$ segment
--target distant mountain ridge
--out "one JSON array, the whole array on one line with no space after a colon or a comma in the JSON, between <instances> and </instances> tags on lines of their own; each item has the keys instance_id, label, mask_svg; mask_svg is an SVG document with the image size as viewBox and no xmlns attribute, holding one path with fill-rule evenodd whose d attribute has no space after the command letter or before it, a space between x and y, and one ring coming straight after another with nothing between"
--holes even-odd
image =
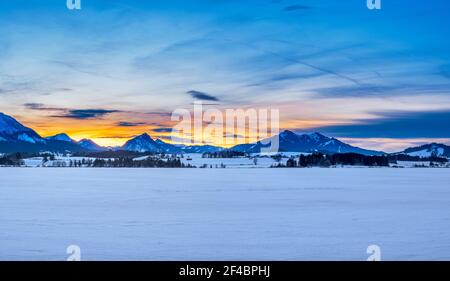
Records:
<instances>
[{"instance_id":1,"label":"distant mountain ridge","mask_svg":"<svg viewBox=\"0 0 450 281\"><path fill-rule=\"evenodd\" d=\"M408 148L401 152L397 153L398 154L406 154L411 156L428 157L436 156L439 157L445 157L450 158L450 146L444 144L432 143L430 144L425 144L420 146Z\"/></svg>"},{"instance_id":2,"label":"distant mountain ridge","mask_svg":"<svg viewBox=\"0 0 450 281\"><path fill-rule=\"evenodd\" d=\"M120 149L131 151L142 152L148 152L171 153L194 153L215 152L223 150L223 148L215 146L207 145L195 145L191 146L183 145L176 145L164 142L160 139L153 140L146 132L126 142Z\"/></svg>"},{"instance_id":3,"label":"distant mountain ridge","mask_svg":"<svg viewBox=\"0 0 450 281\"><path fill-rule=\"evenodd\" d=\"M111 148L101 146L89 139L84 139L78 142L72 139L65 133L58 134L47 138L43 138L31 128L26 127L10 116L0 113L0 153L23 152L94 152L112 150L123 150L141 152L150 152L174 154L177 153L196 153L215 152L226 150L226 148L209 145L195 145L171 144L159 139L154 139L146 133L137 136L127 141L123 146ZM357 153L365 155L380 155L387 154L385 152L364 149L347 144L335 138L332 138L319 133L303 134L297 134L289 130L285 130L278 135L279 146L278 152L302 152L309 153L313 152L332 153ZM429 157L433 156L450 157L450 146L435 143L431 143L416 147L409 148L399 153L407 154L413 156ZM269 139L248 144L241 144L228 149L248 153L260 153L265 143L269 143Z\"/></svg>"},{"instance_id":4,"label":"distant mountain ridge","mask_svg":"<svg viewBox=\"0 0 450 281\"><path fill-rule=\"evenodd\" d=\"M39 143L45 144L47 142L41 137L33 130L24 126L13 118L0 112L0 141L7 142L25 142L34 144Z\"/></svg>"},{"instance_id":5,"label":"distant mountain ridge","mask_svg":"<svg viewBox=\"0 0 450 281\"><path fill-rule=\"evenodd\" d=\"M383 155L384 152L363 149L346 144L334 138L327 137L319 133L298 135L291 131L286 130L279 134L279 152L315 152L338 153L357 153L365 155ZM181 145L175 145L167 143L159 139L153 140L148 134L144 133L126 142L120 149L132 151L143 152L148 151L170 153L196 153L215 152L223 150L225 148L209 145L195 145L191 146ZM258 142L251 144L242 144L234 146L230 150L248 153L260 153L264 143L268 143L268 141Z\"/></svg>"},{"instance_id":6,"label":"distant mountain ridge","mask_svg":"<svg viewBox=\"0 0 450 281\"><path fill-rule=\"evenodd\" d=\"M278 151L283 152L302 152L309 153L313 152L336 153L357 153L365 155L382 155L386 153L379 151L368 150L352 146L333 138L328 137L316 132L311 134L302 134L300 135L288 130L286 130L278 135L279 145ZM262 148L266 147L265 143L270 143L270 138L251 144L241 144L230 149L248 153L260 153Z\"/></svg>"},{"instance_id":7,"label":"distant mountain ridge","mask_svg":"<svg viewBox=\"0 0 450 281\"><path fill-rule=\"evenodd\" d=\"M135 151L140 152L154 151L155 152L162 152L161 145L159 144L154 140L146 133L143 134L138 136L130 140L129 140L122 146L123 150Z\"/></svg>"},{"instance_id":8,"label":"distant mountain ridge","mask_svg":"<svg viewBox=\"0 0 450 281\"><path fill-rule=\"evenodd\" d=\"M87 151L87 149L83 148L80 144L73 140L66 134L60 134L46 138L42 137L31 128L26 127L10 116L0 113L0 152L4 153L19 152L74 152Z\"/></svg>"},{"instance_id":9,"label":"distant mountain ridge","mask_svg":"<svg viewBox=\"0 0 450 281\"><path fill-rule=\"evenodd\" d=\"M109 148L103 147L97 144L93 141L89 139L83 139L76 143L84 149L90 151L104 151L109 150Z\"/></svg>"},{"instance_id":10,"label":"distant mountain ridge","mask_svg":"<svg viewBox=\"0 0 450 281\"><path fill-rule=\"evenodd\" d=\"M46 137L47 140L49 140L64 141L72 143L76 143L76 141L70 138L67 134L63 133L60 134L54 135L55 136Z\"/></svg>"}]
</instances>

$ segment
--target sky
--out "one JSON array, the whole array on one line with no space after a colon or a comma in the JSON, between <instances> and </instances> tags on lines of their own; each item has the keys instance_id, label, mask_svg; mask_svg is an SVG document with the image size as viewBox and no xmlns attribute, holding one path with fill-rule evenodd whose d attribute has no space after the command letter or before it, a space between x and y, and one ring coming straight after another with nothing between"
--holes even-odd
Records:
<instances>
[{"instance_id":1,"label":"sky","mask_svg":"<svg viewBox=\"0 0 450 281\"><path fill-rule=\"evenodd\" d=\"M120 145L130 138L145 132L154 137L167 137L174 124L170 119L171 113L178 108L190 109L196 100L218 108L277 108L280 112L280 127L301 133L317 131L366 148L383 150L389 152L433 141L450 144L450 2L443 0L429 2L414 0L382 0L382 10L368 10L365 0L332 1L316 0L196 0L169 1L117 0L81 0L81 10L68 10L65 0L0 0L0 112L10 115L44 136L65 132L75 139L90 138L102 145Z\"/></svg>"}]
</instances>

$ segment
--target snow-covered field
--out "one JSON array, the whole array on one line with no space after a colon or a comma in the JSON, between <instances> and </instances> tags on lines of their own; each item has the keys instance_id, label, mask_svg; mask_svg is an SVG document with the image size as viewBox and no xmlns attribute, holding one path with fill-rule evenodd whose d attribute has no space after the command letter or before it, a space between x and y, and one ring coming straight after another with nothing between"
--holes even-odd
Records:
<instances>
[{"instance_id":1,"label":"snow-covered field","mask_svg":"<svg viewBox=\"0 0 450 281\"><path fill-rule=\"evenodd\" d=\"M73 244L80 246L82 260L350 260L365 260L368 256L365 249L373 244L380 246L382 260L450 260L450 174L447 169L185 169L90 169L0 168L0 260L66 260L66 247Z\"/></svg>"},{"instance_id":2,"label":"snow-covered field","mask_svg":"<svg viewBox=\"0 0 450 281\"><path fill-rule=\"evenodd\" d=\"M201 153L192 153L190 154L184 154L180 161L187 165L189 164L196 167L201 167L205 165L209 168L269 168L273 165L283 164L285 165L290 156L294 156L298 157L299 153L283 153L281 159L277 161L268 155L257 155L255 162L254 157L218 158L203 158ZM84 161L90 160L94 162L95 158L83 157L77 157L56 155L53 161L50 160L43 162L44 157L39 157L27 158L23 160L25 167L69 167L71 161ZM136 161L141 161L146 159L150 156L142 156L132 159ZM171 156L166 155L163 159L169 158Z\"/></svg>"},{"instance_id":3,"label":"snow-covered field","mask_svg":"<svg viewBox=\"0 0 450 281\"><path fill-rule=\"evenodd\" d=\"M392 164L389 166L394 167L402 167L406 168L423 167L429 167L430 165L430 161L397 161L397 163L396 164ZM444 166L448 163L444 163L442 165Z\"/></svg>"},{"instance_id":4,"label":"snow-covered field","mask_svg":"<svg viewBox=\"0 0 450 281\"><path fill-rule=\"evenodd\" d=\"M209 168L223 167L230 168L269 168L273 165L277 165L278 163L285 164L289 158L286 156L280 159L280 161L278 162L269 156L261 157L257 157L256 159L248 157L224 158L203 158L201 154L185 154L181 160L185 164L190 164L197 167L201 167L205 165Z\"/></svg>"},{"instance_id":5,"label":"snow-covered field","mask_svg":"<svg viewBox=\"0 0 450 281\"><path fill-rule=\"evenodd\" d=\"M83 157L73 157L56 155L54 160L49 160L45 162L43 161L45 157L36 157L23 159L24 165L26 167L68 167L70 166L70 162L77 161L90 160L94 162L95 158Z\"/></svg>"}]
</instances>

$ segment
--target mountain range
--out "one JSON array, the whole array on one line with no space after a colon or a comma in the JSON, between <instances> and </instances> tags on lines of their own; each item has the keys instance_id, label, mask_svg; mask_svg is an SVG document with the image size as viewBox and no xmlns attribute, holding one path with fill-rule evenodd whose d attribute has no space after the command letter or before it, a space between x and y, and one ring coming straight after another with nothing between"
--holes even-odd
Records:
<instances>
[{"instance_id":1,"label":"mountain range","mask_svg":"<svg viewBox=\"0 0 450 281\"><path fill-rule=\"evenodd\" d=\"M23 152L90 152L112 150L122 150L142 152L175 153L195 153L216 152L226 149L221 147L208 145L195 145L191 146L167 143L160 139L154 139L146 133L135 137L129 140L121 147L103 147L88 139L77 141L73 140L65 133L58 134L54 136L43 138L31 128L26 127L10 116L0 113L0 153ZM278 135L279 143L279 152L313 152L336 153L357 153L365 155L381 155L385 154L384 152L364 149L347 144L335 138L328 137L319 133L305 134L297 134L289 130L285 130ZM399 153L403 153L413 156L420 156L424 157L433 156L441 156L450 157L450 147L443 144L432 143L418 147L409 148ZM260 153L265 144L270 143L271 138L249 144L242 144L229 148L231 150L249 153Z\"/></svg>"},{"instance_id":2,"label":"mountain range","mask_svg":"<svg viewBox=\"0 0 450 281\"><path fill-rule=\"evenodd\" d=\"M406 154L411 156L428 157L434 156L441 157L445 157L450 158L450 146L449 146L442 144L434 143L430 143L432 144L427 144L416 147L414 147L408 148L401 152L401 153Z\"/></svg>"},{"instance_id":3,"label":"mountain range","mask_svg":"<svg viewBox=\"0 0 450 281\"><path fill-rule=\"evenodd\" d=\"M279 147L278 151L283 152L314 152L337 153L357 153L365 155L382 155L386 153L379 151L368 150L352 146L333 138L328 137L316 132L311 134L303 134L299 135L289 130L286 130L278 135L279 143ZM264 146L263 144L270 143L270 139L266 139L253 144L243 144L233 147L232 150L240 151L250 153L259 153Z\"/></svg>"}]
</instances>

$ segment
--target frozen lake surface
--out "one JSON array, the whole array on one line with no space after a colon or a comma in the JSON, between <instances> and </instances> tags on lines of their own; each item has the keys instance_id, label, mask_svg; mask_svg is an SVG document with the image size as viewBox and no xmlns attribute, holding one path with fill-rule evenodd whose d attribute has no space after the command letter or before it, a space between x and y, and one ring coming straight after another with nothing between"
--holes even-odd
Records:
<instances>
[{"instance_id":1,"label":"frozen lake surface","mask_svg":"<svg viewBox=\"0 0 450 281\"><path fill-rule=\"evenodd\" d=\"M303 169L122 169L54 168L0 168L0 260L66 260L66 247L73 244L81 246L81 260L367 260L367 246L374 244L380 246L382 260L450 260L450 169L386 169L381 168Z\"/></svg>"}]
</instances>

